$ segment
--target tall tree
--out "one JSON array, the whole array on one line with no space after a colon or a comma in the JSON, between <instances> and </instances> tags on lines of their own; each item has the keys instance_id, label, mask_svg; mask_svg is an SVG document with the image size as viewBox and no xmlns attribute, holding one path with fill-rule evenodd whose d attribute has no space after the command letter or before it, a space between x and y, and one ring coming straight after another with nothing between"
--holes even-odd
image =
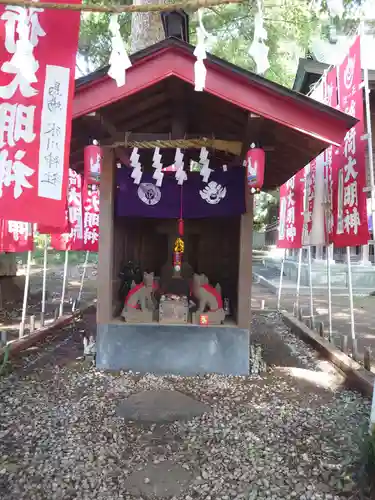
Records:
<instances>
[{"instance_id":1,"label":"tall tree","mask_svg":"<svg viewBox=\"0 0 375 500\"><path fill-rule=\"evenodd\" d=\"M146 12L148 13L137 13L132 13L131 30L131 53L133 53L143 49L165 38L160 16L160 13ZM159 0L134 0L133 4L152 4L159 3Z\"/></svg>"}]
</instances>

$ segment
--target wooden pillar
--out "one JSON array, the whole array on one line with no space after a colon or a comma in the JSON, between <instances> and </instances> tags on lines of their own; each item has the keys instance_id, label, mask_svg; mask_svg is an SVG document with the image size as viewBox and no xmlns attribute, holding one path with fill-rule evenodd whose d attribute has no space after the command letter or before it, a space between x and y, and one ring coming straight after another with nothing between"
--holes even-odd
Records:
<instances>
[{"instance_id":1,"label":"wooden pillar","mask_svg":"<svg viewBox=\"0 0 375 500\"><path fill-rule=\"evenodd\" d=\"M246 212L241 216L240 227L239 263L238 290L238 306L237 319L238 327L245 329L250 329L251 313L251 298L252 276L252 242L253 220L253 197L246 185Z\"/></svg>"},{"instance_id":2,"label":"wooden pillar","mask_svg":"<svg viewBox=\"0 0 375 500\"><path fill-rule=\"evenodd\" d=\"M112 284L113 276L113 264L114 254L113 250L114 232L114 198L115 192L114 188L115 174L115 168L113 151L105 148L102 168L100 186L100 212L98 268L97 291L97 324L107 324L112 320L113 308L113 288Z\"/></svg>"}]
</instances>

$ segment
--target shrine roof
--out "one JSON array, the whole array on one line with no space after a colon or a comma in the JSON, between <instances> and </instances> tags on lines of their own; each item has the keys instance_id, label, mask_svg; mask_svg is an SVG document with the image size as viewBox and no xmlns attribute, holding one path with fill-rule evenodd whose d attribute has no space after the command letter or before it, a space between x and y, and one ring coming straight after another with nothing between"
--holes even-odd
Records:
<instances>
[{"instance_id":1,"label":"shrine roof","mask_svg":"<svg viewBox=\"0 0 375 500\"><path fill-rule=\"evenodd\" d=\"M283 183L330 144L341 144L345 134L356 122L354 118L212 55L208 53L205 62L207 70L205 92L194 92L194 47L178 39L168 38L131 56L132 67L127 70L125 86L120 87L107 75L108 66L76 80L76 90L73 105L73 124L71 164L80 170L83 159L83 147L95 139L108 144L118 142L131 132L131 137L153 138L214 137L218 139L237 141L243 143L241 154L236 156L216 151L211 152L219 164L240 165L244 151L253 142L264 148L266 153L265 189L271 189ZM151 163L152 150L141 150L141 164ZM163 152L163 163L173 162L173 150ZM118 148L116 152L119 159L126 164L127 152ZM190 159L197 159L198 149L189 152Z\"/></svg>"}]
</instances>

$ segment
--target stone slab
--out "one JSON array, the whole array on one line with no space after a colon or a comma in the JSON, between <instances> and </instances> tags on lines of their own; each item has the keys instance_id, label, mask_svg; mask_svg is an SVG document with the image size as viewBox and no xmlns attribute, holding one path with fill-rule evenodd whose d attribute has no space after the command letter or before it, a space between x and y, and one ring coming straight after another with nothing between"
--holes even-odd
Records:
<instances>
[{"instance_id":1,"label":"stone slab","mask_svg":"<svg viewBox=\"0 0 375 500\"><path fill-rule=\"evenodd\" d=\"M144 469L136 470L128 476L125 482L126 491L130 494L138 497L155 498L167 498L179 496L188 486L192 480L192 474L181 466L170 461L164 461L157 464L149 463Z\"/></svg>"},{"instance_id":2,"label":"stone slab","mask_svg":"<svg viewBox=\"0 0 375 500\"><path fill-rule=\"evenodd\" d=\"M161 375L171 374L187 376L191 376L208 373L215 373L229 375L249 375L249 342L250 334L248 330L231 327L203 327L196 325L165 325L113 323L97 325L97 352L96 361L98 369L111 370L131 370L136 372L145 373L149 372Z\"/></svg>"},{"instance_id":3,"label":"stone slab","mask_svg":"<svg viewBox=\"0 0 375 500\"><path fill-rule=\"evenodd\" d=\"M169 390L163 390L155 391L149 390L134 394L119 404L116 411L118 416L122 417L128 420L151 423L164 423L173 422L177 420L189 420L212 410L209 406L200 402L177 391Z\"/></svg>"}]
</instances>

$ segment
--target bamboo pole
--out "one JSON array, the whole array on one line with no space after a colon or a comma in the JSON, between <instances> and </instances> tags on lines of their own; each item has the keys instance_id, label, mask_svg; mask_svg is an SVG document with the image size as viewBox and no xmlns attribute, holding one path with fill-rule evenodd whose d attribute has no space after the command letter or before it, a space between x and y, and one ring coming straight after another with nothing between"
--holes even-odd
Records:
<instances>
[{"instance_id":1,"label":"bamboo pole","mask_svg":"<svg viewBox=\"0 0 375 500\"><path fill-rule=\"evenodd\" d=\"M243 0L189 0L172 4L137 4L118 6L114 5L108 6L103 5L87 4L54 3L44 2L36 2L33 0L0 0L0 5L7 5L23 7L36 7L45 9L66 10L85 12L92 12L115 13L122 14L122 13L145 12L162 12L180 10L197 10L201 8L206 8L225 4L244 3Z\"/></svg>"},{"instance_id":2,"label":"bamboo pole","mask_svg":"<svg viewBox=\"0 0 375 500\"><path fill-rule=\"evenodd\" d=\"M59 312L59 317L63 316L64 312L64 302L66 290L66 286L67 276L68 267L69 251L65 249L65 258L63 276L62 292L61 296Z\"/></svg>"},{"instance_id":3,"label":"bamboo pole","mask_svg":"<svg viewBox=\"0 0 375 500\"><path fill-rule=\"evenodd\" d=\"M43 263L43 271L42 292L41 310L40 323L42 327L43 327L45 323L45 317L46 295L46 287L47 269L48 247L48 236L44 234L44 242Z\"/></svg>"},{"instance_id":4,"label":"bamboo pole","mask_svg":"<svg viewBox=\"0 0 375 500\"><path fill-rule=\"evenodd\" d=\"M283 281L284 266L286 257L286 249L284 249L283 257L281 263L280 275L279 284L278 296L277 303L277 308L278 312L280 310L281 302L282 287Z\"/></svg>"},{"instance_id":5,"label":"bamboo pole","mask_svg":"<svg viewBox=\"0 0 375 500\"><path fill-rule=\"evenodd\" d=\"M19 329L19 338L22 338L24 336L26 316L27 310L28 298L29 290L30 276L31 264L32 252L28 250L27 255L27 262L25 282L24 289L23 301L21 321Z\"/></svg>"},{"instance_id":6,"label":"bamboo pole","mask_svg":"<svg viewBox=\"0 0 375 500\"><path fill-rule=\"evenodd\" d=\"M84 262L83 269L80 286L79 292L77 300L78 308L81 301L84 282L86 274L89 256L90 251L86 251L85 261Z\"/></svg>"}]
</instances>

